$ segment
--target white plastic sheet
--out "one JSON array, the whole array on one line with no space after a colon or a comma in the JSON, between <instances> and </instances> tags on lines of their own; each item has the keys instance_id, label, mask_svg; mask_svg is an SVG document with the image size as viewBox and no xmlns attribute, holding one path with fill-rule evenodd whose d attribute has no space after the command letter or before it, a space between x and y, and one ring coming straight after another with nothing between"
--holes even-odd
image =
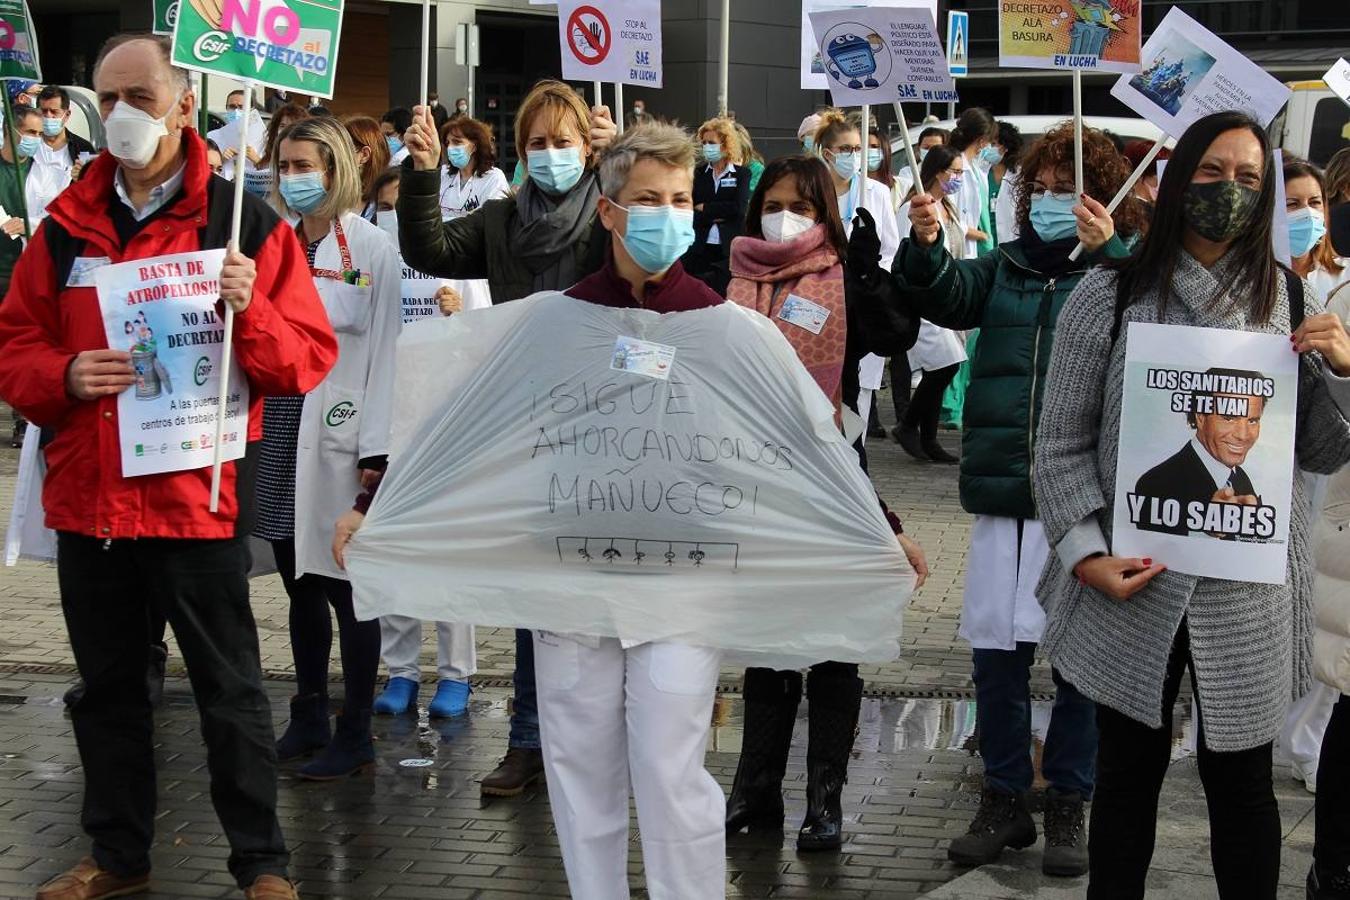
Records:
<instances>
[{"instance_id":1,"label":"white plastic sheet","mask_svg":"<svg viewBox=\"0 0 1350 900\"><path fill-rule=\"evenodd\" d=\"M671 640L720 648L740 657L784 664L825 660L882 661L897 656L902 612L915 580L853 450L838 432L832 408L772 322L733 304L674 314L607 308L548 293L404 330L399 345L399 391L389 472L347 559L360 619L389 614L619 638L631 642ZM611 368L621 336L675 348L667 380Z\"/></svg>"}]
</instances>

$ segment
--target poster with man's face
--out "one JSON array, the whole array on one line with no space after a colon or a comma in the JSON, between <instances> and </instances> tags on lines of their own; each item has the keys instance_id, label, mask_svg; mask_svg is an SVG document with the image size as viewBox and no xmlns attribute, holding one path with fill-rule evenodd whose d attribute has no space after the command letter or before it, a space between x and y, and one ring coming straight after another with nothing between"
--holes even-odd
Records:
<instances>
[{"instance_id":1,"label":"poster with man's face","mask_svg":"<svg viewBox=\"0 0 1350 900\"><path fill-rule=\"evenodd\" d=\"M1129 323L1115 500L1113 550L1115 556L1151 558L1173 570L1199 576L1267 583L1284 583L1294 462L1297 361L1286 336L1182 326Z\"/></svg>"}]
</instances>

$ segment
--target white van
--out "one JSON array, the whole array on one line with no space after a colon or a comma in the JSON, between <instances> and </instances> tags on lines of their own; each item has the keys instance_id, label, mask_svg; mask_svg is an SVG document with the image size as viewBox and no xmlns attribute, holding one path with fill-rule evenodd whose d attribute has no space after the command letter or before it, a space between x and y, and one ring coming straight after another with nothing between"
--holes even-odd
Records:
<instances>
[{"instance_id":1,"label":"white van","mask_svg":"<svg viewBox=\"0 0 1350 900\"><path fill-rule=\"evenodd\" d=\"M1337 151L1350 145L1350 106L1330 91L1322 80L1287 83L1293 92L1290 101L1272 123L1270 133L1273 141L1287 152L1309 160L1319 166L1325 166Z\"/></svg>"}]
</instances>

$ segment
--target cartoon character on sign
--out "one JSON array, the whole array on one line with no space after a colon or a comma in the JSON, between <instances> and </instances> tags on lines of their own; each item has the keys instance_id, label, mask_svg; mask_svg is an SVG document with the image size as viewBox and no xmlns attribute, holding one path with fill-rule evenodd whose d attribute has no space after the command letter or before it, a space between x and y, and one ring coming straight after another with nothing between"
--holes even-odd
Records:
<instances>
[{"instance_id":1,"label":"cartoon character on sign","mask_svg":"<svg viewBox=\"0 0 1350 900\"><path fill-rule=\"evenodd\" d=\"M863 38L850 30L836 36L828 37L825 52L828 58L826 69L830 76L852 89L873 89L881 86L876 77L881 67L879 60L888 60L884 53L884 42L878 34L872 33ZM883 78L889 73L881 73Z\"/></svg>"},{"instance_id":2,"label":"cartoon character on sign","mask_svg":"<svg viewBox=\"0 0 1350 900\"><path fill-rule=\"evenodd\" d=\"M135 398L139 400L153 400L165 393L172 394L173 390L170 375L157 356L157 343L144 310L140 310L135 319L124 321L124 333L128 341L136 382Z\"/></svg>"}]
</instances>

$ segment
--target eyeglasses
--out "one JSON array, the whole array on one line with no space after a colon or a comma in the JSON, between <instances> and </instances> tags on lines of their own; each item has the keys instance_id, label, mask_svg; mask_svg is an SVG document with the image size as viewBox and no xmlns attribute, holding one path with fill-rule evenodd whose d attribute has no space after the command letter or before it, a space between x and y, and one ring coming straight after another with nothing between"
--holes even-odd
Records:
<instances>
[{"instance_id":1,"label":"eyeglasses","mask_svg":"<svg viewBox=\"0 0 1350 900\"><path fill-rule=\"evenodd\" d=\"M1071 183L1057 182L1051 187L1037 181L1031 183L1031 196L1034 198L1043 196L1048 192L1062 199L1066 197L1070 199L1075 198L1077 194L1076 186Z\"/></svg>"},{"instance_id":2,"label":"eyeglasses","mask_svg":"<svg viewBox=\"0 0 1350 900\"><path fill-rule=\"evenodd\" d=\"M840 154L848 154L862 152L864 148L858 145L850 146L846 145L833 148L829 148L831 153Z\"/></svg>"}]
</instances>

